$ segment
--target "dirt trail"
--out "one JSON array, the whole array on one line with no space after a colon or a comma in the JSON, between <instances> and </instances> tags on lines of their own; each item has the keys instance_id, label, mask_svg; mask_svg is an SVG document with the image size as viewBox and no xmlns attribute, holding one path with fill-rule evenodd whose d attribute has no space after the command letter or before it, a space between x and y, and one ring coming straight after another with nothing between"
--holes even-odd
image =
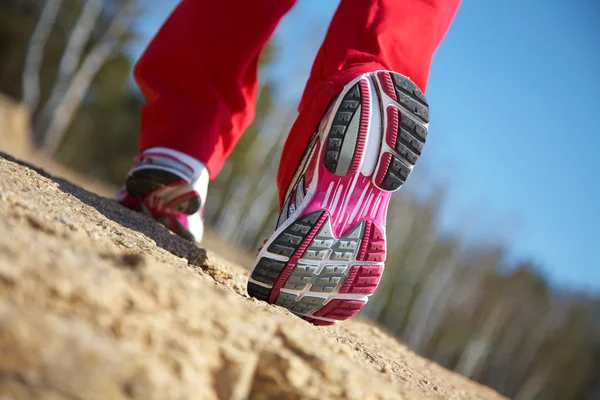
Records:
<instances>
[{"instance_id":1,"label":"dirt trail","mask_svg":"<svg viewBox=\"0 0 600 400\"><path fill-rule=\"evenodd\" d=\"M147 219L61 179L51 177L0 153L0 400L39 399L145 399L417 399L421 398L500 399L499 395L412 353L405 347L375 327L359 322L347 322L332 328L315 328L284 310L249 299L245 292L246 269L224 262L221 258L169 234L164 228Z\"/></svg>"}]
</instances>

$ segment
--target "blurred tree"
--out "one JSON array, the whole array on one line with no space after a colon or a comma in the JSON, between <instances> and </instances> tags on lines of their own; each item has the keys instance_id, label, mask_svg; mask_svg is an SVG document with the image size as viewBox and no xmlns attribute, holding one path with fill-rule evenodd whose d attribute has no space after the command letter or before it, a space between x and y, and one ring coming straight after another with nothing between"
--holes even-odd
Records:
<instances>
[{"instance_id":1,"label":"blurred tree","mask_svg":"<svg viewBox=\"0 0 600 400\"><path fill-rule=\"evenodd\" d=\"M62 4L62 0L46 0L44 4L28 45L22 77L23 96L22 101L33 113L36 110L40 100L40 76L46 45L49 39Z\"/></svg>"},{"instance_id":2,"label":"blurred tree","mask_svg":"<svg viewBox=\"0 0 600 400\"><path fill-rule=\"evenodd\" d=\"M490 386L511 397L519 399L584 399L597 392L599 336L598 298L577 299L573 294L559 295L553 292L530 261L519 263L513 267L505 261L503 247L472 247L456 236L441 235L437 223L443 196L438 192L425 202L418 202L405 195L395 196L391 204L388 217L388 256L384 278L378 290L362 312L365 317L374 319L404 340L415 350L430 357L445 366Z\"/></svg>"},{"instance_id":3,"label":"blurred tree","mask_svg":"<svg viewBox=\"0 0 600 400\"><path fill-rule=\"evenodd\" d=\"M88 96L88 100L82 106L74 122L67 132L62 145L56 156L59 161L82 172L116 185L121 185L126 174L137 151L137 133L139 126L139 116L143 102L138 93L133 91L130 84L130 73L133 63L127 58L122 56L113 59L106 63L92 83L93 91Z\"/></svg>"},{"instance_id":4,"label":"blurred tree","mask_svg":"<svg viewBox=\"0 0 600 400\"><path fill-rule=\"evenodd\" d=\"M63 163L116 184L122 179L136 151L136 135L142 99L131 84L131 62L124 48L134 37L131 25L137 9L137 1L129 0L43 0L0 0L0 58L11 62L0 64L0 91L16 99L21 98L32 108L34 142L44 150L57 156Z\"/></svg>"}]
</instances>

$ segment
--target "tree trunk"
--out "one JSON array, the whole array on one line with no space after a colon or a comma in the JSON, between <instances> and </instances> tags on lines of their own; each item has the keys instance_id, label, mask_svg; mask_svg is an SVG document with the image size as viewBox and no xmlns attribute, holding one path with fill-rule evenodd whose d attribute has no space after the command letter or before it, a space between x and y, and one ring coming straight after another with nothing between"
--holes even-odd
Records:
<instances>
[{"instance_id":1,"label":"tree trunk","mask_svg":"<svg viewBox=\"0 0 600 400\"><path fill-rule=\"evenodd\" d=\"M22 101L29 109L32 115L35 111L40 101L40 73L43 61L45 47L54 25L59 11L62 4L62 0L46 0L37 24L28 45L22 77Z\"/></svg>"},{"instance_id":2,"label":"tree trunk","mask_svg":"<svg viewBox=\"0 0 600 400\"><path fill-rule=\"evenodd\" d=\"M51 123L53 115L69 88L70 83L76 71L83 54L85 47L88 42L97 20L101 13L102 9L103 0L88 0L85 5L79 17L66 45L65 50L61 59L58 72L57 77L52 89L50 98L46 103L41 114L34 125L34 133L39 134L44 133ZM45 138L41 137L36 137L40 143Z\"/></svg>"},{"instance_id":3,"label":"tree trunk","mask_svg":"<svg viewBox=\"0 0 600 400\"><path fill-rule=\"evenodd\" d=\"M52 112L52 116L48 128L40 127L41 149L49 154L53 154L57 151L65 132L73 118L94 78L106 61L119 47L119 39L127 29L134 10L134 0L130 0L113 19L107 31L87 56L72 80L58 105Z\"/></svg>"}]
</instances>

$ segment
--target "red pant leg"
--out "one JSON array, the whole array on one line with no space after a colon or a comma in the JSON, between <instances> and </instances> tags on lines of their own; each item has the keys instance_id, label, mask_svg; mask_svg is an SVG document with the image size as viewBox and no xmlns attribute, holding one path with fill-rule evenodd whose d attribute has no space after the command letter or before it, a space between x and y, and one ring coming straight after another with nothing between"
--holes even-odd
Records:
<instances>
[{"instance_id":1,"label":"red pant leg","mask_svg":"<svg viewBox=\"0 0 600 400\"><path fill-rule=\"evenodd\" d=\"M158 32L135 67L135 78L146 100L142 113L139 141L140 151L152 147L167 147L190 155L205 163L212 179L216 176L241 135L253 119L257 88L257 68L259 54L281 18L294 4L296 0L183 0Z\"/></svg>"},{"instance_id":2,"label":"red pant leg","mask_svg":"<svg viewBox=\"0 0 600 400\"><path fill-rule=\"evenodd\" d=\"M302 156L304 150L329 104L349 81L363 73L383 69L395 71L409 77L424 91L426 87L431 61L435 50L442 40L458 8L460 0L341 0L315 61L299 107L299 117L292 128L284 147L277 178L281 205L288 185Z\"/></svg>"}]
</instances>

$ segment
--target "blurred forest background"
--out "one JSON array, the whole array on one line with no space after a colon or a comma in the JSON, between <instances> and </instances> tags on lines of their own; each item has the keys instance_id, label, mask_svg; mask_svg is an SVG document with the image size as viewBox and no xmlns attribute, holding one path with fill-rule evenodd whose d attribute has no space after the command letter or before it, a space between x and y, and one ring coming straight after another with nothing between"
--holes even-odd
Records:
<instances>
[{"instance_id":1,"label":"blurred forest background","mask_svg":"<svg viewBox=\"0 0 600 400\"><path fill-rule=\"evenodd\" d=\"M439 228L439 214L445 198L445 187L440 188L427 198L417 198L401 191L393 199L388 219L389 252L385 276L380 288L361 315L379 323L419 353L453 370L492 387L512 399L600 399L600 299L591 295L550 287L532 260L508 262L504 245L475 245L466 242L464 232L443 235ZM31 141L37 149L78 172L113 185L120 185L135 155L139 114L143 101L131 78L132 60L127 49L135 38L134 22L151 3L134 0L0 0L0 94L24 104L31 112ZM273 102L274 87L267 77L261 88L256 120L238 145L219 178L211 184L206 216L208 224L225 239L254 251L274 226L277 212L275 178L279 156L286 133L295 116L295 109ZM263 54L261 63L266 66L277 54L278 43L271 43Z\"/></svg>"}]
</instances>

